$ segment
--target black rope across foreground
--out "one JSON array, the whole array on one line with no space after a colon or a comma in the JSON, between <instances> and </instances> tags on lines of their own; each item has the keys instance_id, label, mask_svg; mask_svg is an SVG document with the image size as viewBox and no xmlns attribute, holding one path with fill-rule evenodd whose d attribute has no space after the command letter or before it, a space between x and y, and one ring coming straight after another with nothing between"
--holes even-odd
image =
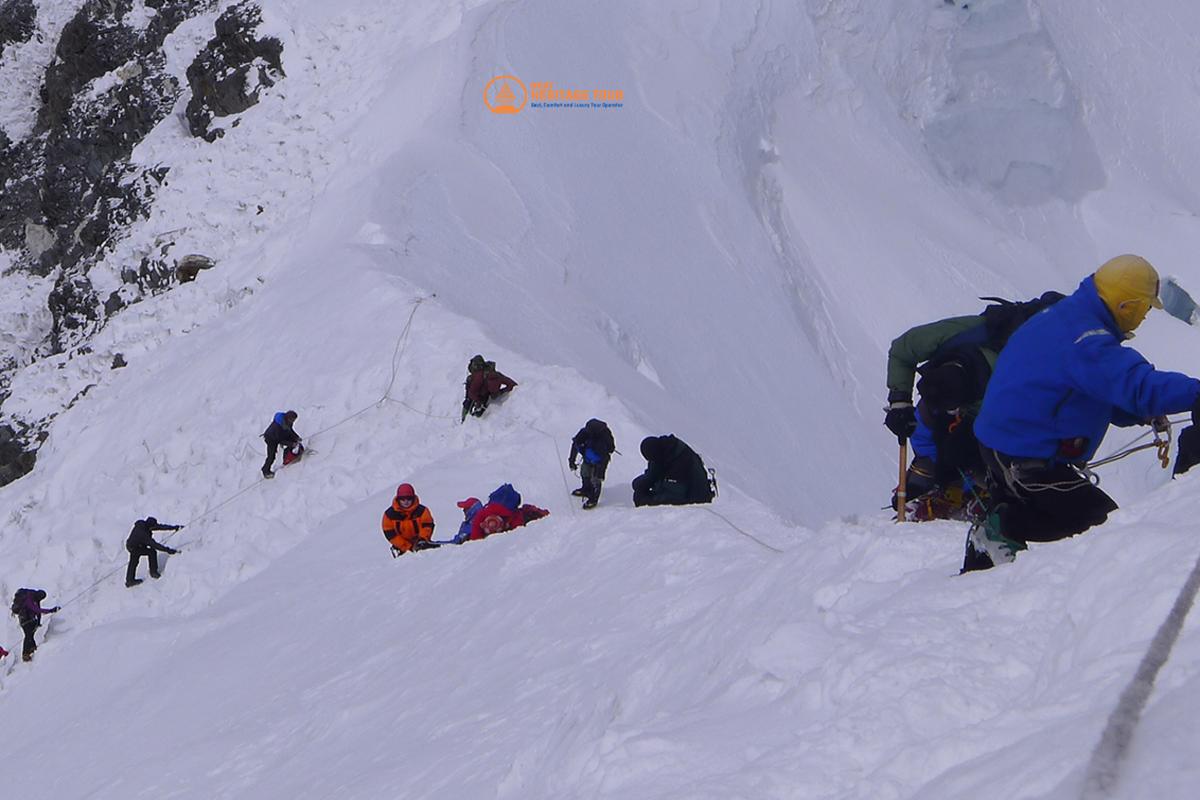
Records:
<instances>
[{"instance_id":1,"label":"black rope across foreground","mask_svg":"<svg viewBox=\"0 0 1200 800\"><path fill-rule=\"evenodd\" d=\"M1157 631L1141 661L1135 674L1121 696L1109 719L1087 767L1080 800L1103 800L1112 796L1119 784L1122 768L1142 714L1151 695L1157 675L1169 658L1200 587L1200 558L1198 558L1166 618Z\"/></svg>"}]
</instances>

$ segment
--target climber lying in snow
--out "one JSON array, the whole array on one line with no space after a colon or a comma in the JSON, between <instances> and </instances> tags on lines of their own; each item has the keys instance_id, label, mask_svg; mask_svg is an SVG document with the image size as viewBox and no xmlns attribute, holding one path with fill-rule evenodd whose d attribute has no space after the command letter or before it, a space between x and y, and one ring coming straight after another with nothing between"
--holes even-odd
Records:
<instances>
[{"instance_id":1,"label":"climber lying in snow","mask_svg":"<svg viewBox=\"0 0 1200 800\"><path fill-rule=\"evenodd\" d=\"M464 510L464 520L453 542L460 544L468 540L482 539L492 534L511 530L548 515L549 511L530 504L521 505L521 495L509 484L503 484L490 494L486 504L473 497L459 502L458 506Z\"/></svg>"}]
</instances>

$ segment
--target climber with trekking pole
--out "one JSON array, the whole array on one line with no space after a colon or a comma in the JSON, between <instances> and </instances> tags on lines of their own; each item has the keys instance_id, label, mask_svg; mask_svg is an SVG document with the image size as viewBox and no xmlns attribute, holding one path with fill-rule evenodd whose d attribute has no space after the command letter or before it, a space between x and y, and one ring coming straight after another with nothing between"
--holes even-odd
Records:
<instances>
[{"instance_id":1,"label":"climber with trekking pole","mask_svg":"<svg viewBox=\"0 0 1200 800\"><path fill-rule=\"evenodd\" d=\"M884 424L897 437L900 447L900 481L892 503L900 522L906 519L905 501L922 500L914 505L914 519L965 518L972 489L981 480L984 470L973 426L996 359L1013 333L1030 318L1062 299L1063 295L1050 291L1032 300L1020 303L991 297L980 298L991 302L981 313L948 318L913 327L896 338L889 347L887 366L888 402ZM911 466L906 463L909 443L915 455ZM914 405L914 386L920 398Z\"/></svg>"}]
</instances>

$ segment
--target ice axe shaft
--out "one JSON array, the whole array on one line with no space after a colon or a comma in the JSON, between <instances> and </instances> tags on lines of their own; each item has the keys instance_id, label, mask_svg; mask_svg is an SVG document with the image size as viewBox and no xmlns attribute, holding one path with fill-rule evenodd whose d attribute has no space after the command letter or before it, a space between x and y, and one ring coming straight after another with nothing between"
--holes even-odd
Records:
<instances>
[{"instance_id":1,"label":"ice axe shaft","mask_svg":"<svg viewBox=\"0 0 1200 800\"><path fill-rule=\"evenodd\" d=\"M904 522L905 518L907 495L906 489L907 479L907 440L901 440L899 447L899 476L898 487L896 493L896 509L898 522Z\"/></svg>"}]
</instances>

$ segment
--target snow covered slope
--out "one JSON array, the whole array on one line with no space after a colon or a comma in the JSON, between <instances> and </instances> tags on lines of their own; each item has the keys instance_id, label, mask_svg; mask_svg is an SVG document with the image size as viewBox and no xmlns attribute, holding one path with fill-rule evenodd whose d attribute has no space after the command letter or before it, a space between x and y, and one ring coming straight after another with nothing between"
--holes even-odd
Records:
<instances>
[{"instance_id":1,"label":"snow covered slope","mask_svg":"<svg viewBox=\"0 0 1200 800\"><path fill-rule=\"evenodd\" d=\"M1145 460L1124 462L1104 483L1128 508L1086 537L1034 549L1009 568L959 579L963 525L892 526L880 511L894 476L895 443L880 426L885 347L907 325L979 308L978 294L1027 295L1071 287L1106 256L1129 249L1197 285L1194 182L1192 8L1138 15L1109 0L1073 12L1023 0L978 0L965 9L937 2L476 3L268 0L263 29L283 41L286 76L212 143L191 137L180 119L187 96L132 154L137 164L172 168L150 211L92 272L107 290L166 234L219 262L196 281L122 309L80 350L41 359L15 374L4 412L29 421L58 412L33 473L0 490L0 591L44 585L60 603L34 667L0 662L0 719L19 733L0 754L2 785L20 797L667 797L996 798L1072 796L1107 715L1194 559L1195 479L1171 483ZM458 523L454 501L510 481L552 516L512 535L391 561L377 519L399 481L413 481L446 538ZM1189 797L1199 640L1190 624L1152 699L1121 796ZM693 443L721 473L723 494L713 509L632 510L639 438L668 430ZM567 440L589 416L608 419L620 446L600 508L585 515L568 501ZM623 89L624 107L489 113L482 88L501 73L560 87ZM188 523L160 582L124 589L122 540L136 517ZM522 385L480 421L457 422L463 365L483 351ZM257 484L263 426L280 407L299 410L298 428L319 454ZM44 326L36 280L5 275L3 345L25 354ZM1192 331L1152 316L1137 344L1161 365L1199 373ZM181 78L227 3L217 3L166 38L167 69ZM1163 69L1147 66L1150 42L1171 53ZM5 120L24 113L5 95Z\"/></svg>"}]
</instances>

